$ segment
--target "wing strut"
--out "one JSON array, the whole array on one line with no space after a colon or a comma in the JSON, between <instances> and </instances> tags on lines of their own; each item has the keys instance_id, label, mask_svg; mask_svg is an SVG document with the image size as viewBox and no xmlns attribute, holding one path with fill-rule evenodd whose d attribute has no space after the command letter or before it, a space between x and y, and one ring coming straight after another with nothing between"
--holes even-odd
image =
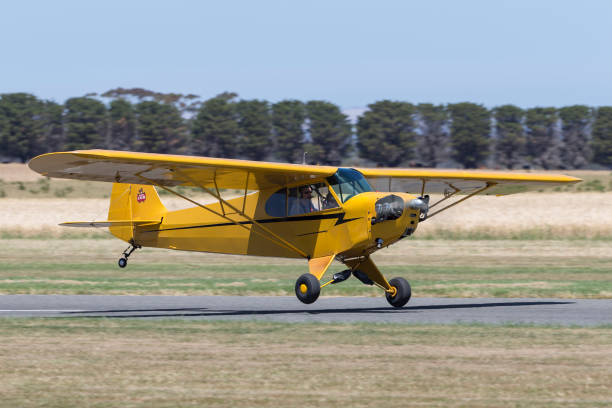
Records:
<instances>
[{"instance_id":1,"label":"wing strut","mask_svg":"<svg viewBox=\"0 0 612 408\"><path fill-rule=\"evenodd\" d=\"M429 206L429 210L430 209L436 206L442 202L450 198L461 191L461 190L450 184L450 188L451 186L454 190L453 192L449 192L445 191L444 196L444 197L433 204Z\"/></svg>"},{"instance_id":2,"label":"wing strut","mask_svg":"<svg viewBox=\"0 0 612 408\"><path fill-rule=\"evenodd\" d=\"M432 214L428 214L426 219L428 219L466 200L492 187L496 184L494 183L487 183L486 187L481 188L466 196L457 201L442 208L437 211L433 212ZM449 198L453 195L459 191L455 191L454 193L436 203L437 204L447 198Z\"/></svg>"},{"instance_id":3,"label":"wing strut","mask_svg":"<svg viewBox=\"0 0 612 408\"><path fill-rule=\"evenodd\" d=\"M245 183L245 187L243 199L243 205L242 210L243 214L245 212L247 197L248 188L250 172L247 172L246 177Z\"/></svg>"},{"instance_id":4,"label":"wing strut","mask_svg":"<svg viewBox=\"0 0 612 408\"><path fill-rule=\"evenodd\" d=\"M215 188L215 192L216 191L218 195L220 195L218 186L216 180L216 170L215 172L215 176L213 179L214 184ZM225 214L226 216L226 212L224 207L223 202L220 201L220 206L224 216Z\"/></svg>"},{"instance_id":5,"label":"wing strut","mask_svg":"<svg viewBox=\"0 0 612 408\"><path fill-rule=\"evenodd\" d=\"M195 201L157 182L139 174L135 175L151 184L161 188L189 202L229 221L249 231L254 232L280 246L297 253L304 258L310 257L307 254L272 232L253 219L234 207L225 200L218 196L208 189L196 183L191 179L190 179L194 184L203 189L221 202L224 202L230 208L242 216L261 228L266 232L268 232L271 236L250 228L238 221L232 219L224 214L219 213L206 206ZM187 177L186 175L182 174L183 176Z\"/></svg>"}]
</instances>

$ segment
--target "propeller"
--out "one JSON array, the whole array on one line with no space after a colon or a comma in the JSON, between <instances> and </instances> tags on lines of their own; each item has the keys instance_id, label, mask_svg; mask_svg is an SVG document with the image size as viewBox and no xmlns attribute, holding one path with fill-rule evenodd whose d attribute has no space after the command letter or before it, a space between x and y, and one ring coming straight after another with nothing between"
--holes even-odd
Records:
<instances>
[{"instance_id":1,"label":"propeller","mask_svg":"<svg viewBox=\"0 0 612 408\"><path fill-rule=\"evenodd\" d=\"M414 199L408 202L408 207L413 210L420 210L420 221L426 220L429 207L429 195L425 195Z\"/></svg>"}]
</instances>

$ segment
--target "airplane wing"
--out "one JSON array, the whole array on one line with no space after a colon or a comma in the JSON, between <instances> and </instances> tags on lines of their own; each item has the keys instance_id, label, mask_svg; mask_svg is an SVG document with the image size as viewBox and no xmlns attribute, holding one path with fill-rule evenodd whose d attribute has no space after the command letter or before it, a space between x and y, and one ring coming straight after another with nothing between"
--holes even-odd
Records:
<instances>
[{"instance_id":1,"label":"airplane wing","mask_svg":"<svg viewBox=\"0 0 612 408\"><path fill-rule=\"evenodd\" d=\"M314 178L331 176L336 172L337 167L264 162L230 159L102 150L81 150L77 151L44 154L34 158L29 163L29 167L42 175L50 177L135 184L156 184L166 186L203 186L213 189L226 189L257 190L277 186L283 186L291 182Z\"/></svg>"},{"instance_id":2,"label":"airplane wing","mask_svg":"<svg viewBox=\"0 0 612 408\"><path fill-rule=\"evenodd\" d=\"M295 181L331 176L337 171L337 167L329 166L302 165L216 158L102 150L82 150L44 154L34 158L29 163L30 168L45 176L72 179L140 184L156 184L164 186L203 186L207 188L253 190L285 185ZM547 174L481 171L407 169L357 168L378 191L402 191L417 194L427 193L470 194L488 186L483 194L508 194L541 188L545 186L569 184L582 181L575 177Z\"/></svg>"},{"instance_id":3,"label":"airplane wing","mask_svg":"<svg viewBox=\"0 0 612 408\"><path fill-rule=\"evenodd\" d=\"M431 194L442 194L446 195L463 194L472 194L480 190L482 194L491 195L504 195L545 188L546 187L573 184L581 181L581 179L569 176L544 173L522 173L507 171L503 172L493 171L436 170L432 169L364 168L357 168L368 180L373 187L379 191L402 191L418 195Z\"/></svg>"}]
</instances>

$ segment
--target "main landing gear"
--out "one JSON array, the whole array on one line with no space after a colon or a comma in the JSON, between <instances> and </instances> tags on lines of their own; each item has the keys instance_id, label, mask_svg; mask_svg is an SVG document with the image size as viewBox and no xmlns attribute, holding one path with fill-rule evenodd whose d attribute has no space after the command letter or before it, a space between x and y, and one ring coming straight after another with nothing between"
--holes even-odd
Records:
<instances>
[{"instance_id":1,"label":"main landing gear","mask_svg":"<svg viewBox=\"0 0 612 408\"><path fill-rule=\"evenodd\" d=\"M123 252L122 256L118 261L118 265L120 268L124 268L127 266L128 258L135 250L141 248L141 246L133 243L131 243L129 247Z\"/></svg>"},{"instance_id":2,"label":"main landing gear","mask_svg":"<svg viewBox=\"0 0 612 408\"><path fill-rule=\"evenodd\" d=\"M409 283L405 278L397 277L390 280L389 283L392 289L395 289L395 294L388 292L385 293L388 303L393 306L397 308L401 308L410 300L411 296L411 287Z\"/></svg>"},{"instance_id":3,"label":"main landing gear","mask_svg":"<svg viewBox=\"0 0 612 408\"><path fill-rule=\"evenodd\" d=\"M320 294L321 286L319 280L313 274L307 273L300 276L297 280L295 286L295 292L297 297L301 302L306 304L310 304L316 301Z\"/></svg>"},{"instance_id":4,"label":"main landing gear","mask_svg":"<svg viewBox=\"0 0 612 408\"><path fill-rule=\"evenodd\" d=\"M404 306L411 299L411 287L408 281L401 277L392 278L388 283L391 289L385 289L382 285L375 282L370 279L367 274L359 270L355 270L351 272L358 280L367 285L373 285L375 284L385 290L385 295L389 304L395 307L400 308Z\"/></svg>"},{"instance_id":5,"label":"main landing gear","mask_svg":"<svg viewBox=\"0 0 612 408\"><path fill-rule=\"evenodd\" d=\"M407 304L411 297L411 287L406 279L399 277L394 278L387 282L375 282L365 273L360 270L353 270L347 269L347 270L334 274L333 279L322 285L314 274L307 273L300 276L297 280L295 286L296 297L303 303L308 304L314 303L319 297L321 289L327 285L341 282L347 279L352 275L366 285L375 285L381 287L385 292L386 298L389 304L394 307L400 308Z\"/></svg>"}]
</instances>

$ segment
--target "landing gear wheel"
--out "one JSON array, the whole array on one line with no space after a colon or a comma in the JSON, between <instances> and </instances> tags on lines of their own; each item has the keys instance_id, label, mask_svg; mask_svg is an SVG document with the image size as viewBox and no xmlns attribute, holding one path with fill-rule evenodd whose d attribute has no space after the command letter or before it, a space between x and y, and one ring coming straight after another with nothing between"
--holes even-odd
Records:
<instances>
[{"instance_id":1,"label":"landing gear wheel","mask_svg":"<svg viewBox=\"0 0 612 408\"><path fill-rule=\"evenodd\" d=\"M394 307L399 308L403 307L409 301L411 297L411 288L409 283L405 279L400 277L397 277L390 280L389 283L392 287L396 288L396 292L393 297L390 293L386 293L386 298L390 305Z\"/></svg>"},{"instance_id":2,"label":"landing gear wheel","mask_svg":"<svg viewBox=\"0 0 612 408\"><path fill-rule=\"evenodd\" d=\"M141 248L141 246L136 244L135 244L133 240L130 240L130 245L125 251L124 249L123 255L118 261L118 266L121 268L125 268L127 265L128 259L131 254L137 249Z\"/></svg>"},{"instance_id":3,"label":"landing gear wheel","mask_svg":"<svg viewBox=\"0 0 612 408\"><path fill-rule=\"evenodd\" d=\"M310 304L316 301L320 294L320 282L313 274L307 273L300 276L297 280L295 286L295 292L297 297L301 302L306 304Z\"/></svg>"}]
</instances>

